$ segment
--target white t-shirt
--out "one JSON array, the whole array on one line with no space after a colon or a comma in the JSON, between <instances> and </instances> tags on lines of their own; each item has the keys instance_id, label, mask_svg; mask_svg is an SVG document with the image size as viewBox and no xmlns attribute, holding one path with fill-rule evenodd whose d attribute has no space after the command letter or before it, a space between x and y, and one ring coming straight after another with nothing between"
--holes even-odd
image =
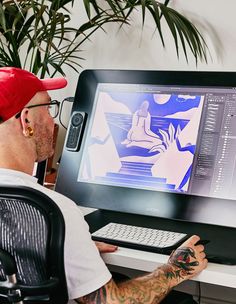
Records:
<instances>
[{"instance_id":1,"label":"white t-shirt","mask_svg":"<svg viewBox=\"0 0 236 304\"><path fill-rule=\"evenodd\" d=\"M81 211L73 201L66 197L52 190L48 189L37 183L37 179L27 174L18 171L6 169L0 169L0 185L18 185L30 187L40 191L49 196L59 207L64 215L65 227L65 236L64 253L65 269L67 284L69 299L75 299L88 294L98 289L107 283L111 278L111 274L103 261L94 243L91 239L88 226Z\"/></svg>"}]
</instances>

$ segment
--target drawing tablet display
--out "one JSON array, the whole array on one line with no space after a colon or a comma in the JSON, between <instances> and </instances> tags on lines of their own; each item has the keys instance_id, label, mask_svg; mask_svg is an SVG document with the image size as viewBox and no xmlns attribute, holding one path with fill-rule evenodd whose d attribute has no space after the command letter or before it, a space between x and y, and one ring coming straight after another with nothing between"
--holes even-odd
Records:
<instances>
[{"instance_id":1,"label":"drawing tablet display","mask_svg":"<svg viewBox=\"0 0 236 304\"><path fill-rule=\"evenodd\" d=\"M235 162L236 140L236 74L231 72L136 71L88 70L82 73L79 79L69 127L61 161L56 190L67 195L81 205L111 210L156 216L235 226L231 211L236 208L236 171ZM215 216L220 212L224 214L223 221ZM74 125L76 120L80 115L79 126Z\"/></svg>"}]
</instances>

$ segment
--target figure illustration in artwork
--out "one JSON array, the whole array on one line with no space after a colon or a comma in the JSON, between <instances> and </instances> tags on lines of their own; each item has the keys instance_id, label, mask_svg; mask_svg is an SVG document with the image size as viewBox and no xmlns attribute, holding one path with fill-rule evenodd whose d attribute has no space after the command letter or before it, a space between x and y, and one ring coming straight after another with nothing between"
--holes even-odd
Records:
<instances>
[{"instance_id":1,"label":"figure illustration in artwork","mask_svg":"<svg viewBox=\"0 0 236 304\"><path fill-rule=\"evenodd\" d=\"M128 130L127 138L123 141L120 143L127 146L125 147L130 147L135 146L145 148L150 150L151 149L155 146L157 146L162 145L162 141L160 137L158 135L151 131L150 126L151 128L151 116L148 110L149 106L149 102L148 101L144 101L141 105L139 109L133 114L132 121L132 125L129 131Z\"/></svg>"}]
</instances>

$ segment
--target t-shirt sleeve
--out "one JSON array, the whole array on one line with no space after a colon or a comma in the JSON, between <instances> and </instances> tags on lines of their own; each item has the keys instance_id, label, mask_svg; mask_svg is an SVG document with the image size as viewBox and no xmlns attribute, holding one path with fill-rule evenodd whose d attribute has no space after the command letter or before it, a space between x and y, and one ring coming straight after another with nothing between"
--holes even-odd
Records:
<instances>
[{"instance_id":1,"label":"t-shirt sleeve","mask_svg":"<svg viewBox=\"0 0 236 304\"><path fill-rule=\"evenodd\" d=\"M57 193L55 199L63 213L65 222L65 238L64 253L65 269L67 284L69 299L75 299L88 294L98 289L107 283L111 278L111 274L101 257L93 241L89 232L89 228L80 209L69 199Z\"/></svg>"}]
</instances>

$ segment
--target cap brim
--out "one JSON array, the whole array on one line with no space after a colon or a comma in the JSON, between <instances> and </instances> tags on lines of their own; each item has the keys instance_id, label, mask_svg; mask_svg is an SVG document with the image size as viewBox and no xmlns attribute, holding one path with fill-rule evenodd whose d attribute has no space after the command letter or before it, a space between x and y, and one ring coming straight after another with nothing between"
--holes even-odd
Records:
<instances>
[{"instance_id":1,"label":"cap brim","mask_svg":"<svg viewBox=\"0 0 236 304\"><path fill-rule=\"evenodd\" d=\"M65 78L61 77L59 78L53 78L41 79L42 84L46 91L47 90L52 90L64 88L67 84L67 80Z\"/></svg>"}]
</instances>

